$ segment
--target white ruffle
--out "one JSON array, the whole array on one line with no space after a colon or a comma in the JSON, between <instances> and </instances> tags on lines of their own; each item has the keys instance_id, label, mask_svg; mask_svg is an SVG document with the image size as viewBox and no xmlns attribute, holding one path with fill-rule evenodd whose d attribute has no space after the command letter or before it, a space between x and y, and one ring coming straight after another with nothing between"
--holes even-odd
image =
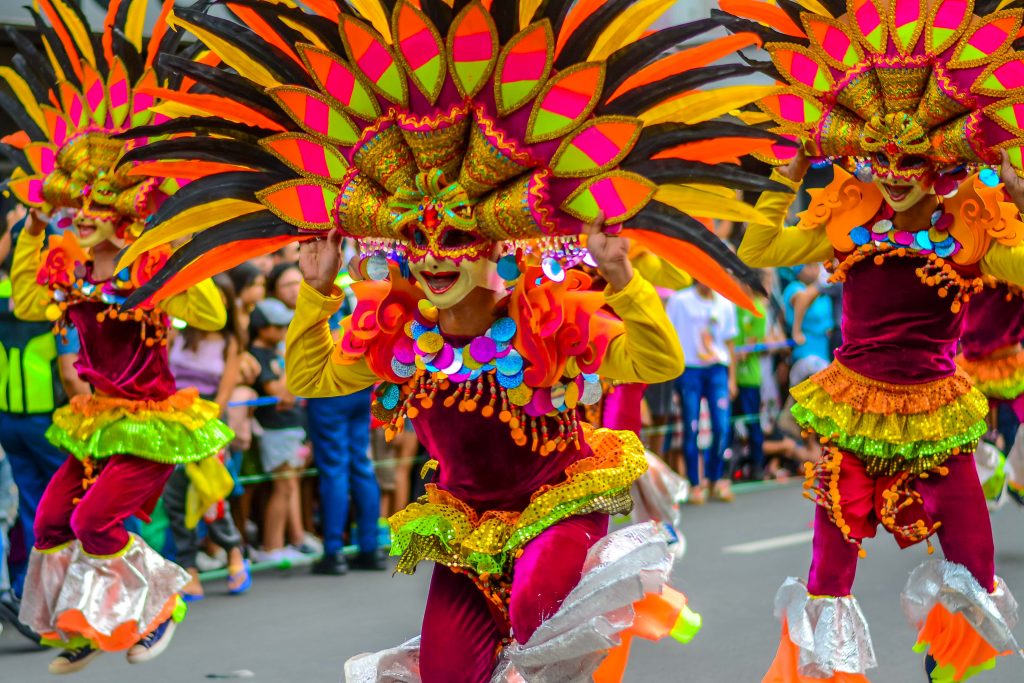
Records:
<instances>
[{"instance_id":1,"label":"white ruffle","mask_svg":"<svg viewBox=\"0 0 1024 683\"><path fill-rule=\"evenodd\" d=\"M667 581L673 565L673 556L657 524L646 523L630 526L608 535L592 547L586 560L580 582L568 595L557 612L543 623L524 645L514 644L504 650L492 678L492 683L582 683L590 681L609 650L620 643L618 634L632 625L635 616L631 605L649 593L660 593ZM419 683L419 639L415 638L396 648L355 657L345 663L346 683Z\"/></svg>"},{"instance_id":2,"label":"white ruffle","mask_svg":"<svg viewBox=\"0 0 1024 683\"><path fill-rule=\"evenodd\" d=\"M996 576L996 590L990 594L985 590L965 566L940 559L932 559L923 563L912 571L901 597L901 603L905 614L912 627L920 628L935 605L940 604L951 613L961 613L972 627L997 651L1020 650L1011 630L1018 621L1018 605L1003 580Z\"/></svg>"},{"instance_id":3,"label":"white ruffle","mask_svg":"<svg viewBox=\"0 0 1024 683\"><path fill-rule=\"evenodd\" d=\"M854 596L838 597L816 597L808 594L806 584L800 579L790 577L780 586L775 599L775 617L786 620L790 641L799 648L798 668L801 675L828 679L838 672L861 674L877 665L868 625Z\"/></svg>"},{"instance_id":4,"label":"white ruffle","mask_svg":"<svg viewBox=\"0 0 1024 683\"><path fill-rule=\"evenodd\" d=\"M125 623L136 622L140 637L159 615L167 604L189 580L189 575L182 568L159 555L133 534L130 544L123 553L114 557L95 557L83 551L79 542L72 543L54 552L44 553L37 551L31 552L20 616L22 621L40 633L58 633L66 642L80 634L64 633L56 627L60 615L71 610L81 611L88 623L98 632L108 636Z\"/></svg>"}]
</instances>

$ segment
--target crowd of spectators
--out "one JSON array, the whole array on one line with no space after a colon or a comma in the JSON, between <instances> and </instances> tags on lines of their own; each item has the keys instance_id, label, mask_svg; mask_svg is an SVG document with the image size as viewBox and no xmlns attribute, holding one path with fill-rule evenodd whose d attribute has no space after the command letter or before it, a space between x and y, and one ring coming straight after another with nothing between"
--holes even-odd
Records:
<instances>
[{"instance_id":1,"label":"crowd of spectators","mask_svg":"<svg viewBox=\"0 0 1024 683\"><path fill-rule=\"evenodd\" d=\"M201 572L225 567L231 593L249 589L251 562L310 566L314 574L341 575L352 569L386 569L386 518L422 492L418 463L428 458L409 427L388 444L370 416L371 390L344 397L305 400L288 392L282 346L302 285L296 246L252 260L214 278L229 312L225 329L209 333L175 325L168 351L179 387L193 387L218 406L237 437L220 457L235 481L228 499L204 511L189 510L189 474L183 467L172 476L153 520L134 529L151 544L175 559L194 576L184 592L191 601L202 598ZM686 356L687 370L674 382L647 388L644 416L646 444L691 482L690 503L732 499L731 482L786 477L817 452L788 416L787 388L828 364L837 341L838 299L820 266L762 272L767 298L752 294L758 315L739 308L702 284L662 294ZM64 459L43 437L53 411L76 394L91 390L74 373L75 341L55 338L47 324L14 320L9 303L11 253L26 212L17 206L6 213L6 227L0 243L0 441L6 457L0 457L0 533L13 573L0 575L0 611L11 606L31 543L31 517L48 478ZM331 326L336 330L353 301L343 272L338 283L349 297ZM12 361L16 353L35 374L22 377ZM19 397L46 393L49 400L29 402Z\"/></svg>"}]
</instances>

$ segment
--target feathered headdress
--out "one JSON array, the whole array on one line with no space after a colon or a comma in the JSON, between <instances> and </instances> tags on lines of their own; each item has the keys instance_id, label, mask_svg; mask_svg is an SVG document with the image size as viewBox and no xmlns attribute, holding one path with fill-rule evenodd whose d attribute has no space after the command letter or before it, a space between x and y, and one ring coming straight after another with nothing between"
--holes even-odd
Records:
<instances>
[{"instance_id":1,"label":"feathered headdress","mask_svg":"<svg viewBox=\"0 0 1024 683\"><path fill-rule=\"evenodd\" d=\"M11 65L0 67L0 77L8 88L0 91L0 103L22 130L3 138L3 151L16 165L7 187L25 205L44 208L77 208L113 222L126 240L139 234L152 208L152 200L178 188L176 179L159 180L133 174L132 165L117 166L127 143L113 136L132 127L152 123L155 117L149 108L155 100L146 91L162 80L153 62L157 52L171 52L179 38L166 32L162 19L170 12L174 0L165 1L161 18L152 37L144 41L142 31L148 0L111 0L101 36L93 34L75 0L35 0L39 11L30 9L46 55L40 53L29 40L10 27L4 29L17 50Z\"/></svg>"},{"instance_id":2,"label":"feathered headdress","mask_svg":"<svg viewBox=\"0 0 1024 683\"><path fill-rule=\"evenodd\" d=\"M765 87L742 85L702 92L702 86L753 72L745 64L711 64L759 38L750 32L688 47L683 45L716 26L710 19L651 32L647 29L673 4L672 0L453 0L305 0L311 14L288 1L228 0L238 23L190 10L176 10L170 23L193 33L211 52L195 62L169 56L160 63L193 81L193 88L161 91L158 111L175 118L166 124L137 131L142 134L192 134L133 150L125 158L143 162L152 174L190 174L194 181L160 210L152 227L124 257L129 260L143 249L194 234L140 296L173 294L199 279L294 240L339 228L373 250L402 251L433 246L443 230L465 230L529 258L573 257L575 236L598 216L735 300L748 302L727 272L757 286L748 270L698 218L757 219L757 212L734 197L736 190L781 189L777 185L736 165L739 156L781 141L774 134L715 119L766 94ZM414 238L414 227L435 228Z\"/></svg>"},{"instance_id":3,"label":"feathered headdress","mask_svg":"<svg viewBox=\"0 0 1024 683\"><path fill-rule=\"evenodd\" d=\"M1006 149L1015 168L1022 169L1021 146L1024 142L1024 53L1019 52L1023 11L1019 0L778 0L777 5L755 0L722 0L717 18L734 31L759 33L784 85L758 104L779 125L776 131L814 142L822 156L847 160L863 158L878 164L882 156L896 174L913 171L900 165L908 157L925 158L935 171L962 164L998 164L1000 150ZM776 150L775 161L783 161L794 153L792 148Z\"/></svg>"}]
</instances>

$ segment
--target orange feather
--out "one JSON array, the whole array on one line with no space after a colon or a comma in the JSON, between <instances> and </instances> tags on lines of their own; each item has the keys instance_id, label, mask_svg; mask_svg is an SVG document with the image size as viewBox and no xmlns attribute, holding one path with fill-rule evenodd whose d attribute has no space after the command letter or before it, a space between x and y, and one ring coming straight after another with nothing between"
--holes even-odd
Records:
<instances>
[{"instance_id":1,"label":"orange feather","mask_svg":"<svg viewBox=\"0 0 1024 683\"><path fill-rule=\"evenodd\" d=\"M138 163L130 169L129 175L164 178L168 177L192 180L221 173L252 170L243 166L218 162L190 160L191 161L151 161Z\"/></svg>"},{"instance_id":2,"label":"orange feather","mask_svg":"<svg viewBox=\"0 0 1024 683\"><path fill-rule=\"evenodd\" d=\"M313 10L316 14L329 19L336 22L340 15L340 10L334 0L303 0L303 4Z\"/></svg>"},{"instance_id":3,"label":"orange feather","mask_svg":"<svg viewBox=\"0 0 1024 683\"><path fill-rule=\"evenodd\" d=\"M280 124L245 106L238 103L219 96L207 94L184 93L165 88L153 87L138 88L138 92L150 95L156 98L185 105L199 109L211 115L219 116L238 122L247 123L278 131L286 130Z\"/></svg>"},{"instance_id":4,"label":"orange feather","mask_svg":"<svg viewBox=\"0 0 1024 683\"><path fill-rule=\"evenodd\" d=\"M720 0L720 8L727 13L757 21L785 34L802 38L807 38L802 28L796 25L792 20L781 8L760 0Z\"/></svg>"},{"instance_id":5,"label":"orange feather","mask_svg":"<svg viewBox=\"0 0 1024 683\"><path fill-rule=\"evenodd\" d=\"M606 0L578 0L566 17L556 41L555 57L558 57L565 44L571 36L580 26L589 17L604 4Z\"/></svg>"},{"instance_id":6,"label":"orange feather","mask_svg":"<svg viewBox=\"0 0 1024 683\"><path fill-rule=\"evenodd\" d=\"M108 10L104 20L104 29L101 41L105 58L108 64L114 64L114 55L112 45L113 36L112 31L116 16L122 0L111 0Z\"/></svg>"},{"instance_id":7,"label":"orange feather","mask_svg":"<svg viewBox=\"0 0 1024 683\"><path fill-rule=\"evenodd\" d=\"M739 158L748 154L769 152L774 142L770 140L763 140L740 137L734 138L721 138L682 144L654 155L652 159L674 158L698 161L713 164L725 162L730 163L739 163Z\"/></svg>"},{"instance_id":8,"label":"orange feather","mask_svg":"<svg viewBox=\"0 0 1024 683\"><path fill-rule=\"evenodd\" d=\"M743 32L723 37L693 48L681 51L659 60L642 69L624 82L610 97L609 101L616 99L625 93L640 87L663 79L678 73L707 65L750 45L760 45L760 40L756 34Z\"/></svg>"},{"instance_id":9,"label":"orange feather","mask_svg":"<svg viewBox=\"0 0 1024 683\"><path fill-rule=\"evenodd\" d=\"M304 68L304 64L288 43L276 33L266 21L260 17L258 13L250 7L241 6L235 3L227 2L227 6L249 27L253 29L262 38L280 49L300 66Z\"/></svg>"},{"instance_id":10,"label":"orange feather","mask_svg":"<svg viewBox=\"0 0 1024 683\"><path fill-rule=\"evenodd\" d=\"M653 252L689 274L695 279L713 289L750 312L758 314L750 298L739 284L712 258L691 244L670 238L655 232L628 228L623 230L623 235L645 246Z\"/></svg>"},{"instance_id":11,"label":"orange feather","mask_svg":"<svg viewBox=\"0 0 1024 683\"><path fill-rule=\"evenodd\" d=\"M154 26L153 32L147 47L147 52L145 62L147 68L151 67L157 53L160 42L166 33L168 27L167 18L173 9L175 0L165 0L158 18Z\"/></svg>"},{"instance_id":12,"label":"orange feather","mask_svg":"<svg viewBox=\"0 0 1024 683\"><path fill-rule=\"evenodd\" d=\"M37 0L39 5L48 18L55 32L63 46L68 56L72 68L80 82L84 80L84 76L81 64L82 59L72 38L68 32L60 16L49 0Z\"/></svg>"},{"instance_id":13,"label":"orange feather","mask_svg":"<svg viewBox=\"0 0 1024 683\"><path fill-rule=\"evenodd\" d=\"M153 294L146 302L160 302L184 291L204 280L234 267L251 258L272 253L295 241L304 242L317 236L311 235L297 237L293 235L283 235L274 237L233 242L214 248L186 266Z\"/></svg>"}]
</instances>

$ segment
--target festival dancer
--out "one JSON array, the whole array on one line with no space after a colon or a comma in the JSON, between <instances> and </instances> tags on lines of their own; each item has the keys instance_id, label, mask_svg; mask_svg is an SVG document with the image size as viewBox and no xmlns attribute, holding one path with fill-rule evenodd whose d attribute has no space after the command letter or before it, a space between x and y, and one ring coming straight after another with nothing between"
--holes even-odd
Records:
<instances>
[{"instance_id":1,"label":"festival dancer","mask_svg":"<svg viewBox=\"0 0 1024 683\"><path fill-rule=\"evenodd\" d=\"M765 681L863 681L875 658L866 622L851 591L863 539L874 536L879 522L903 548L938 535L946 560L930 559L912 572L902 597L903 608L918 634L918 651L924 651L930 681L961 681L995 665L996 657L1018 650L1012 632L1017 608L1006 584L995 576L991 525L971 453L984 430L988 403L954 362L968 300L982 290L987 276L1019 283L1024 279L1023 223L1024 185L1019 178L1021 129L1006 81L1024 68L1011 50L1024 13L1020 8L994 11L996 2L918 2L863 0L848 4L832 2L773 7L755 17L718 16L730 29L767 31L773 64L788 84L758 103L781 131L804 143L814 156L835 163L835 178L827 188L815 190L797 228L782 226L792 195L765 192L757 206L771 221L750 227L738 253L751 266L776 266L838 260L832 279L843 282L843 343L830 367L793 389L795 418L824 443L824 459L808 471L809 494L818 504L809 580L788 579L775 599L783 631L778 653ZM809 164L802 151L771 177L796 190ZM760 3L737 4L737 11L748 12Z\"/></svg>"},{"instance_id":2,"label":"festival dancer","mask_svg":"<svg viewBox=\"0 0 1024 683\"><path fill-rule=\"evenodd\" d=\"M130 166L117 166L126 143L115 135L152 119L147 92L160 78L151 61L166 34L159 27L145 47L141 33L145 2L112 3L102 37L96 42L75 4L38 2L45 19L35 16L47 48L47 58L15 33L19 74L4 68L2 75L18 100L9 112L24 130L4 139L19 166L8 186L22 202L32 207L32 216L17 245L12 275L15 314L26 320L51 320L63 336L73 327L81 338L77 374L94 389L56 411L47 438L70 455L48 484L37 509L35 535L20 613L21 620L41 634L44 644L63 649L50 665L52 674L76 672L102 651L126 651L129 663L145 662L163 652L185 610L177 594L189 576L125 529L126 518L151 512L175 464L195 461L216 453L232 436L217 418L219 407L199 398L195 390L176 391L165 348L168 314L206 331L225 325L225 308L212 282L202 282L156 305L125 311L118 306L159 268L170 250L147 251L130 269L115 268L119 251L141 232L146 220L176 184L132 175ZM63 208L74 211L73 229L43 244L45 221L40 211Z\"/></svg>"},{"instance_id":3,"label":"festival dancer","mask_svg":"<svg viewBox=\"0 0 1024 683\"><path fill-rule=\"evenodd\" d=\"M1024 334L1024 300L1020 288L1003 283L992 282L972 298L968 305L964 330L961 337L961 352L956 362L972 379L976 388L989 399L988 437L993 443L978 451L975 456L981 482L991 509L996 509L1005 503L1007 486L1014 501L1021 502L1022 478L1002 454L1013 452L1014 441L1024 415L1024 350L1021 345Z\"/></svg>"},{"instance_id":4,"label":"festival dancer","mask_svg":"<svg viewBox=\"0 0 1024 683\"><path fill-rule=\"evenodd\" d=\"M714 119L765 91L743 85L717 94L693 90L721 77L750 73L747 65L703 66L758 38L752 35L681 47L713 25L708 20L646 33L659 14L648 4L548 1L307 2L318 17L279 2L228 5L244 25L189 10L177 10L173 24L193 32L226 66L176 61L176 68L202 86L202 94L163 92L166 101L206 115L200 126L187 118L135 132L195 134L130 151L125 159L194 165L199 176L124 256L196 231L130 304L172 294L247 257L302 239L304 282L286 344L288 381L293 392L310 398L353 392L380 382L373 409L393 436L409 417L439 471L425 498L390 519L399 571L410 573L422 559L436 562L419 646L349 662L349 680L395 680L395 667L409 669L398 680L481 682L510 667L528 680L588 677L603 659L602 680L615 681L626 663L624 647L606 656L620 637L686 635L694 624L681 596L664 585L672 556L651 525L630 528L604 541L609 515L630 509L629 487L645 469L643 450L634 433L595 430L581 423L577 409L600 398L599 375L628 382L652 382L676 376L683 368L655 290L629 265L623 234L744 304L750 303L727 270L754 284L733 253L685 209L692 204L709 217L737 204L734 189L784 187L722 161L778 141L775 135ZM336 345L327 323L342 301L334 288L341 234L361 242L363 281L354 286L359 300ZM588 291L589 278L571 268L588 257L576 239L590 225L589 254L610 285L602 292ZM661 620L608 620L612 611L645 610L660 603Z\"/></svg>"}]
</instances>

